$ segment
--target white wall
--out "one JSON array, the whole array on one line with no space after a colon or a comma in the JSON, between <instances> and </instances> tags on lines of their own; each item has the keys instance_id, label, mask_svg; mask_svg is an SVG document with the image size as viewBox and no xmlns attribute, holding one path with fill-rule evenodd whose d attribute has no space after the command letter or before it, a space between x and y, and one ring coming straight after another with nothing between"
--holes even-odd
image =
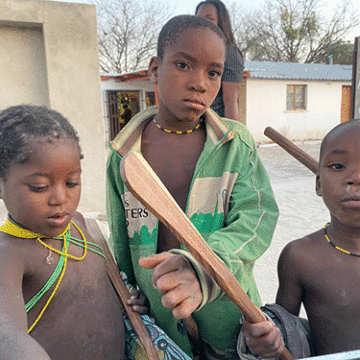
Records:
<instances>
[{"instance_id":1,"label":"white wall","mask_svg":"<svg viewBox=\"0 0 360 360\"><path fill-rule=\"evenodd\" d=\"M141 90L148 91L154 91L154 85L148 80L135 80L126 82L116 81L113 79L108 79L110 80L105 80L101 81L101 90L114 90L133 91L137 91Z\"/></svg>"},{"instance_id":2,"label":"white wall","mask_svg":"<svg viewBox=\"0 0 360 360\"><path fill-rule=\"evenodd\" d=\"M36 0L0 0L0 110L10 106L25 103L48 106L64 115L78 131L84 156L82 163L83 172L82 179L82 195L79 210L84 211L105 211L105 174L106 152L104 129L101 112L101 101L96 12L95 5Z\"/></svg>"},{"instance_id":3,"label":"white wall","mask_svg":"<svg viewBox=\"0 0 360 360\"><path fill-rule=\"evenodd\" d=\"M0 20L0 72L1 76L0 87L0 96L1 94L0 106L3 107L14 104L32 103L38 105L49 105L48 86L46 79L47 75L43 37L43 32L40 26L27 27L11 26L2 25Z\"/></svg>"},{"instance_id":4,"label":"white wall","mask_svg":"<svg viewBox=\"0 0 360 360\"><path fill-rule=\"evenodd\" d=\"M340 123L342 85L351 85L351 82L300 81L280 80L264 80L247 78L247 97L246 101L247 117L247 126L257 142L268 142L269 140L263 133L266 127L270 126L279 131L290 140L301 140L322 139L327 132L336 125ZM307 85L307 110L291 111L286 111L286 85Z\"/></svg>"}]
</instances>

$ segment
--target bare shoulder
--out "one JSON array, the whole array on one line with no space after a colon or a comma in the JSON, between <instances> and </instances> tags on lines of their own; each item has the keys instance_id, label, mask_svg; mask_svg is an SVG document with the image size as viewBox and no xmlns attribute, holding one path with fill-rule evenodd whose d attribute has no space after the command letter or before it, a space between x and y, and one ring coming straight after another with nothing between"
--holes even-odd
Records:
<instances>
[{"instance_id":1,"label":"bare shoulder","mask_svg":"<svg viewBox=\"0 0 360 360\"><path fill-rule=\"evenodd\" d=\"M24 276L29 270L29 262L23 254L31 252L31 245L29 241L25 241L25 244L20 243L22 239L18 239L10 235L0 232L0 316L1 330L6 329L7 325L9 325L15 329L20 330L18 329L26 330L26 317L23 299L21 289L22 283Z\"/></svg>"},{"instance_id":2,"label":"bare shoulder","mask_svg":"<svg viewBox=\"0 0 360 360\"><path fill-rule=\"evenodd\" d=\"M25 245L20 243L19 239L7 234L0 232L0 284L4 282L8 285L12 285L14 280L17 283L21 282L21 279L26 270L27 267L25 259L23 255L27 250L27 245L28 241L25 241Z\"/></svg>"},{"instance_id":3,"label":"bare shoulder","mask_svg":"<svg viewBox=\"0 0 360 360\"><path fill-rule=\"evenodd\" d=\"M325 244L322 240L323 233L321 229L315 232L307 235L303 237L292 241L285 246L280 255L279 264L288 264L294 266L300 265L301 267L305 264L309 263L310 264L314 261L313 257L317 255L321 251Z\"/></svg>"},{"instance_id":4,"label":"bare shoulder","mask_svg":"<svg viewBox=\"0 0 360 360\"><path fill-rule=\"evenodd\" d=\"M315 265L316 263L312 257L317 255L319 251L321 233L320 230L290 242L286 245L281 254L278 263L278 270L279 286L276 299L276 302L284 307L290 312L295 315L299 314L301 302L302 302L305 295L305 284L308 284L313 276Z\"/></svg>"},{"instance_id":5,"label":"bare shoulder","mask_svg":"<svg viewBox=\"0 0 360 360\"><path fill-rule=\"evenodd\" d=\"M92 241L92 239L91 234L90 234L86 224L86 221L84 217L80 212L76 211L72 219L72 221L85 235L85 236L88 240L90 237ZM80 235L79 233L78 236Z\"/></svg>"},{"instance_id":6,"label":"bare shoulder","mask_svg":"<svg viewBox=\"0 0 360 360\"><path fill-rule=\"evenodd\" d=\"M86 230L86 224L84 216L80 213L81 212L76 211L73 216L72 221L76 223L82 230Z\"/></svg>"},{"instance_id":7,"label":"bare shoulder","mask_svg":"<svg viewBox=\"0 0 360 360\"><path fill-rule=\"evenodd\" d=\"M27 245L29 241L20 242L18 238L16 238L11 235L0 232L0 274L4 274L5 268L16 268L19 270L24 269L25 264L24 263L23 253L26 249Z\"/></svg>"},{"instance_id":8,"label":"bare shoulder","mask_svg":"<svg viewBox=\"0 0 360 360\"><path fill-rule=\"evenodd\" d=\"M293 240L286 245L283 250L282 253L284 253L288 256L296 256L296 254L300 255L304 252L308 253L312 249L314 249L318 247L320 243L321 233L322 235L322 230L319 230L315 232L307 235L301 238Z\"/></svg>"},{"instance_id":9,"label":"bare shoulder","mask_svg":"<svg viewBox=\"0 0 360 360\"><path fill-rule=\"evenodd\" d=\"M105 241L105 237L104 239L99 239L99 236L103 237L102 233L100 229L97 224L96 220L89 219L85 219L85 218L80 212L76 212L73 217L72 220L80 229L85 235L86 238L92 242L101 245L103 240Z\"/></svg>"}]
</instances>

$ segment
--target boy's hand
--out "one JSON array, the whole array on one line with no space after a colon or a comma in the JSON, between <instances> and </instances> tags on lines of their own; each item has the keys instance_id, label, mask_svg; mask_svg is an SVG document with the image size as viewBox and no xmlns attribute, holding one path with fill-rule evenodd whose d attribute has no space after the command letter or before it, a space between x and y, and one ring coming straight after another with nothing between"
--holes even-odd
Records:
<instances>
[{"instance_id":1,"label":"boy's hand","mask_svg":"<svg viewBox=\"0 0 360 360\"><path fill-rule=\"evenodd\" d=\"M280 330L270 321L264 321L256 324L245 321L245 322L242 328L243 335L244 335L246 344L252 353L263 358L276 358L280 356L283 351L285 346L282 338Z\"/></svg>"},{"instance_id":2,"label":"boy's hand","mask_svg":"<svg viewBox=\"0 0 360 360\"><path fill-rule=\"evenodd\" d=\"M128 301L127 300L127 304L131 306L133 311L138 313L141 314L147 314L149 309L148 307L148 303L147 299L144 294L143 294L137 289L133 288L130 292L130 297Z\"/></svg>"},{"instance_id":3,"label":"boy's hand","mask_svg":"<svg viewBox=\"0 0 360 360\"><path fill-rule=\"evenodd\" d=\"M190 263L183 256L173 254L166 252L139 259L139 263L143 268L154 269L152 280L153 285L163 296L161 301L164 307L173 309L172 312L174 317L180 319L189 317L198 307L201 303L202 299L202 295L199 283L196 275Z\"/></svg>"}]
</instances>

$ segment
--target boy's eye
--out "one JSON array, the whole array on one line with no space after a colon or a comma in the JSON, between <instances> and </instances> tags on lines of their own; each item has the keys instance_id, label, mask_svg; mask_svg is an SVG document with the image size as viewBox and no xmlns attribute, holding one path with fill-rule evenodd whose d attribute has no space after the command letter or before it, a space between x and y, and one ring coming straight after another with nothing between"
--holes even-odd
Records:
<instances>
[{"instance_id":1,"label":"boy's eye","mask_svg":"<svg viewBox=\"0 0 360 360\"><path fill-rule=\"evenodd\" d=\"M47 190L48 186L46 185L29 185L29 187L30 191L35 192L42 192Z\"/></svg>"},{"instance_id":2,"label":"boy's eye","mask_svg":"<svg viewBox=\"0 0 360 360\"><path fill-rule=\"evenodd\" d=\"M342 164L339 163L336 163L328 165L329 168L336 170L341 170L345 168L346 167Z\"/></svg>"},{"instance_id":3,"label":"boy's eye","mask_svg":"<svg viewBox=\"0 0 360 360\"><path fill-rule=\"evenodd\" d=\"M71 181L66 183L67 187L72 188L76 186L79 186L80 184L80 182L76 181Z\"/></svg>"},{"instance_id":4,"label":"boy's eye","mask_svg":"<svg viewBox=\"0 0 360 360\"><path fill-rule=\"evenodd\" d=\"M186 63L181 61L178 61L176 64L176 66L180 68L181 69L186 69L188 67Z\"/></svg>"},{"instance_id":5,"label":"boy's eye","mask_svg":"<svg viewBox=\"0 0 360 360\"><path fill-rule=\"evenodd\" d=\"M209 71L209 76L212 78L219 76L219 78L222 74L218 71L212 70L214 71Z\"/></svg>"}]
</instances>

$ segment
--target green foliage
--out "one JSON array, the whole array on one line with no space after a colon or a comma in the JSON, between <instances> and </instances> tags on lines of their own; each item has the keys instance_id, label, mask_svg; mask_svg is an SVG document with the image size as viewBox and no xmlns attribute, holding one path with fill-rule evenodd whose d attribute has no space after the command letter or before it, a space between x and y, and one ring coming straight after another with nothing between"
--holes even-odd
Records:
<instances>
[{"instance_id":1,"label":"green foliage","mask_svg":"<svg viewBox=\"0 0 360 360\"><path fill-rule=\"evenodd\" d=\"M334 43L328 50L328 61L322 62L327 64L330 60L331 61L335 64L342 64L351 65L353 61L353 54L354 46L350 41L344 42L345 41L341 41Z\"/></svg>"}]
</instances>

